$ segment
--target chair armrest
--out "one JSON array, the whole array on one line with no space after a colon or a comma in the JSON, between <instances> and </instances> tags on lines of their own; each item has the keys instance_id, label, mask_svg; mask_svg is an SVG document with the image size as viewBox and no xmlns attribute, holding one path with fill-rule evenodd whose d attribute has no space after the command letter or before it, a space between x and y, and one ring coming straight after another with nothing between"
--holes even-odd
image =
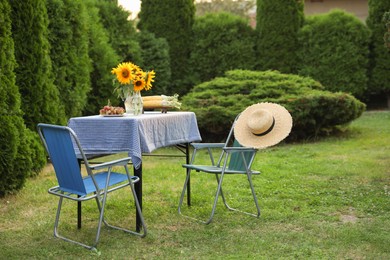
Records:
<instances>
[{"instance_id":1,"label":"chair armrest","mask_svg":"<svg viewBox=\"0 0 390 260\"><path fill-rule=\"evenodd\" d=\"M259 149L247 147L223 147L223 150L228 153L243 152L255 152Z\"/></svg>"},{"instance_id":2,"label":"chair armrest","mask_svg":"<svg viewBox=\"0 0 390 260\"><path fill-rule=\"evenodd\" d=\"M90 166L89 168L93 170L97 170L106 168L114 166L124 166L128 164L131 159L131 157L128 157L124 158L112 161L99 164Z\"/></svg>"},{"instance_id":3,"label":"chair armrest","mask_svg":"<svg viewBox=\"0 0 390 260\"><path fill-rule=\"evenodd\" d=\"M223 143L191 143L192 146L196 149L215 148L223 148L225 144Z\"/></svg>"}]
</instances>

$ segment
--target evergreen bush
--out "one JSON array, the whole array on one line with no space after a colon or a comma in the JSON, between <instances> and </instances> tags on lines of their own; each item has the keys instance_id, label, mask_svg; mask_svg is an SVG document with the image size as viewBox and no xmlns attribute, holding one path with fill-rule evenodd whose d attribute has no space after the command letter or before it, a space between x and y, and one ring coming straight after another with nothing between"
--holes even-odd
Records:
<instances>
[{"instance_id":1,"label":"evergreen bush","mask_svg":"<svg viewBox=\"0 0 390 260\"><path fill-rule=\"evenodd\" d=\"M350 93L359 98L363 98L367 84L368 49L369 35L369 30L360 20L353 15L340 10L334 10L326 14L312 16L307 18L305 24L300 31L299 36L300 45L302 46L299 53L300 63L299 74L305 76L309 76L318 81L328 90L334 92L340 91Z\"/></svg>"},{"instance_id":2,"label":"evergreen bush","mask_svg":"<svg viewBox=\"0 0 390 260\"><path fill-rule=\"evenodd\" d=\"M29 176L37 174L44 166L46 158L41 145L38 142L37 135L25 127L22 116L20 94L15 83L15 69L16 63L14 55L14 43L11 37L11 21L10 17L11 9L7 0L0 0L0 96L0 190L0 197L18 190L22 188L26 178Z\"/></svg>"},{"instance_id":3,"label":"evergreen bush","mask_svg":"<svg viewBox=\"0 0 390 260\"><path fill-rule=\"evenodd\" d=\"M99 14L99 10L94 0L84 0L88 11L88 18L89 30L88 34L89 40L89 56L93 65L92 71L90 74L90 80L92 89L88 96L87 104L83 112L84 115L94 115L98 114L100 109L110 101L113 106L123 105L123 103L114 92L113 81L113 76L111 73L112 68L116 67L120 62L120 56L115 52L114 48L110 45L108 33L101 21Z\"/></svg>"},{"instance_id":4,"label":"evergreen bush","mask_svg":"<svg viewBox=\"0 0 390 260\"><path fill-rule=\"evenodd\" d=\"M254 69L255 60L254 49L254 30L248 24L248 20L235 15L227 13L212 13L196 18L193 29L194 33L194 43L190 61L193 75L196 83L207 81L217 76L222 76L225 71L236 69Z\"/></svg>"},{"instance_id":5,"label":"evergreen bush","mask_svg":"<svg viewBox=\"0 0 390 260\"><path fill-rule=\"evenodd\" d=\"M387 97L388 106L390 109L390 57L390 48L386 48L383 42L383 36L387 29L382 20L385 13L390 11L390 1L386 0L368 0L369 10L369 14L366 23L368 27L371 31L370 48L369 84L368 93L370 95L379 94Z\"/></svg>"},{"instance_id":6,"label":"evergreen bush","mask_svg":"<svg viewBox=\"0 0 390 260\"><path fill-rule=\"evenodd\" d=\"M135 25L135 21L129 20L130 13L124 9L115 1L101 1L101 0L96 2L99 9L99 14L103 25L107 31L110 45L111 45L119 56L121 62L132 62L136 64L141 64L142 62L141 48L137 40L137 34Z\"/></svg>"},{"instance_id":7,"label":"evergreen bush","mask_svg":"<svg viewBox=\"0 0 390 260\"><path fill-rule=\"evenodd\" d=\"M163 94L168 95L173 95L176 93L171 87L171 72L169 52L169 45L165 38L156 38L154 34L146 31L138 34L138 38L137 39L140 45L141 49L141 55L143 62L138 65L146 71L154 70L156 73L152 89L148 91L146 95L159 95Z\"/></svg>"},{"instance_id":8,"label":"evergreen bush","mask_svg":"<svg viewBox=\"0 0 390 260\"><path fill-rule=\"evenodd\" d=\"M11 7L12 35L15 45L15 57L18 65L15 69L16 77L16 84L19 88L22 99L21 107L24 113L24 122L29 129L35 131L37 122L64 124L66 122L64 108L61 104L59 97L59 92L57 88L54 84L54 80L51 60L49 55L50 51L50 47L48 39L48 18L45 0L26 0L24 1L9 1Z\"/></svg>"},{"instance_id":9,"label":"evergreen bush","mask_svg":"<svg viewBox=\"0 0 390 260\"><path fill-rule=\"evenodd\" d=\"M140 20L137 26L142 31L148 31L155 34L156 38L165 38L169 45L171 71L172 75L171 87L172 91L182 95L188 92L188 91L192 86L188 78L191 77L190 73L189 60L193 42L193 36L192 27L194 22L195 12L194 0L143 0L141 3L141 9L139 15Z\"/></svg>"},{"instance_id":10,"label":"evergreen bush","mask_svg":"<svg viewBox=\"0 0 390 260\"><path fill-rule=\"evenodd\" d=\"M87 102L87 96L91 88L91 85L89 76L92 69L92 65L88 53L88 46L89 42L88 33L88 14L84 2L79 0L47 0L47 7L49 19L49 41L51 45L50 54L53 66L53 72L55 76L55 83L60 93L61 104L64 106L66 117L80 116Z\"/></svg>"},{"instance_id":11,"label":"evergreen bush","mask_svg":"<svg viewBox=\"0 0 390 260\"><path fill-rule=\"evenodd\" d=\"M226 136L236 115L243 111L246 107L259 102L274 102L285 106L290 112L294 121L292 132L289 138L294 139L310 138L330 133L339 126L346 124L359 117L365 109L365 105L351 95L342 92L334 93L324 90L320 83L308 77L286 74L275 71L256 71L234 70L226 72L224 77L218 77L210 81L202 83L194 87L192 91L182 98L183 109L194 111L197 117L198 125L201 132L203 141L222 141Z\"/></svg>"},{"instance_id":12,"label":"evergreen bush","mask_svg":"<svg viewBox=\"0 0 390 260\"><path fill-rule=\"evenodd\" d=\"M303 23L304 19L304 13L303 11L304 1L290 0L257 0L256 33L257 37L256 42L256 48L257 70L277 70L286 73L296 73L298 64L297 57L297 51L299 48L297 34Z\"/></svg>"}]
</instances>

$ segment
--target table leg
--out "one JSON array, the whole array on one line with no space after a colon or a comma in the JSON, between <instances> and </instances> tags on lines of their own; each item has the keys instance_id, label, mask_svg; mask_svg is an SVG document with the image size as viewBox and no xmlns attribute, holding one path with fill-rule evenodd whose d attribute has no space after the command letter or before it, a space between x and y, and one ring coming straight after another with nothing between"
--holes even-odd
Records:
<instances>
[{"instance_id":1,"label":"table leg","mask_svg":"<svg viewBox=\"0 0 390 260\"><path fill-rule=\"evenodd\" d=\"M190 179L188 179L187 188L187 205L190 206L191 204L191 198L190 193L191 195L191 190ZM186 164L189 164L190 162L190 160L189 143L186 143ZM190 170L189 169L185 170L187 171L186 174L188 175Z\"/></svg>"},{"instance_id":2,"label":"table leg","mask_svg":"<svg viewBox=\"0 0 390 260\"><path fill-rule=\"evenodd\" d=\"M135 184L135 190L139 203L141 209L142 211L142 162L138 169L137 170L134 166L134 175L138 177L139 177L139 181L136 183ZM139 233L142 227L141 219L139 215L137 209L136 212L136 231Z\"/></svg>"}]
</instances>

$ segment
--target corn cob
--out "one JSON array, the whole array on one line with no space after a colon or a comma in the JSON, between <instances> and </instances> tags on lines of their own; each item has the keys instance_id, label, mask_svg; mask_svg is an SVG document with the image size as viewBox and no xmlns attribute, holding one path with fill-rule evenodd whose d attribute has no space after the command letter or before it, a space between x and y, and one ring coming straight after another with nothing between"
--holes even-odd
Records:
<instances>
[{"instance_id":1,"label":"corn cob","mask_svg":"<svg viewBox=\"0 0 390 260\"><path fill-rule=\"evenodd\" d=\"M155 108L174 107L180 109L181 104L182 103L178 102L178 95L176 94L173 96L168 96L164 95L156 96L148 96L142 97L143 101L143 107L146 108Z\"/></svg>"},{"instance_id":2,"label":"corn cob","mask_svg":"<svg viewBox=\"0 0 390 260\"><path fill-rule=\"evenodd\" d=\"M154 95L156 96L142 96L142 98L143 102L148 101L159 101L163 100L163 98L160 94L160 96Z\"/></svg>"}]
</instances>

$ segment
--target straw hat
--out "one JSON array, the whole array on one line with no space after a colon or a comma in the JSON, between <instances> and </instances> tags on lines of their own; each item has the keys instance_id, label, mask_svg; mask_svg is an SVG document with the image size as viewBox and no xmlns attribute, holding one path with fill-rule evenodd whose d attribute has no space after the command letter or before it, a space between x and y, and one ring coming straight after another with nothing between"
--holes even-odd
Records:
<instances>
[{"instance_id":1,"label":"straw hat","mask_svg":"<svg viewBox=\"0 0 390 260\"><path fill-rule=\"evenodd\" d=\"M234 127L234 134L236 139L242 146L251 147L259 149L275 145L287 137L291 131L292 125L292 118L290 114L283 106L273 103L264 102L252 105L246 108L241 114L237 120Z\"/></svg>"}]
</instances>

